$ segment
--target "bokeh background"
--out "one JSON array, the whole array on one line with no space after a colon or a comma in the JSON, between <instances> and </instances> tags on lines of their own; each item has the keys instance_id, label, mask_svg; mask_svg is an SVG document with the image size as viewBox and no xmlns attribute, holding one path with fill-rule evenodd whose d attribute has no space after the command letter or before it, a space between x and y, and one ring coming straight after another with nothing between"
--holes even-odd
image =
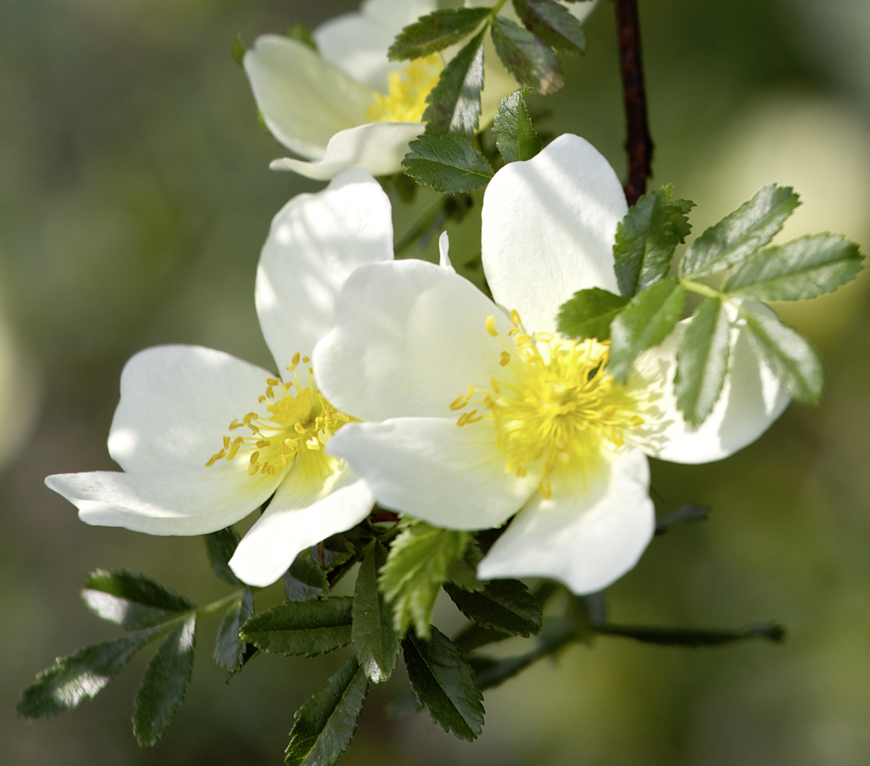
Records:
<instances>
[{"instance_id":1,"label":"bokeh background","mask_svg":"<svg viewBox=\"0 0 870 766\"><path fill-rule=\"evenodd\" d=\"M54 657L118 634L86 611L77 594L83 577L94 568L128 568L148 573L202 604L225 593L208 568L201 539L156 538L80 524L72 507L41 484L49 473L113 468L104 447L123 363L149 344L184 342L212 346L269 366L253 307L254 270L270 219L292 195L322 186L266 168L283 150L260 128L245 77L228 52L238 30L247 42L300 20L312 26L355 5L341 0L0 0L0 693L0 762L13 766L278 765L295 710L342 660L332 656L306 661L261 657L228 685L210 658L216 619L202 620L197 664L187 701L164 740L150 751L138 748L130 730L132 700L147 657L138 657L97 700L50 722L20 723L12 710L20 692ZM412 764L771 766L862 766L870 760L870 331L866 278L834 295L782 313L815 343L827 364L828 392L820 408L793 406L761 441L721 464L697 467L653 466L660 515L691 501L712 508L709 522L683 525L653 543L638 567L607 593L613 621L723 628L776 618L790 629L785 646L756 643L705 652L655 648L612 639L574 648L486 695L487 728L475 744L453 741L423 715L396 721L385 718L382 706L402 688L401 677L372 691L345 766ZM870 7L865 0L640 1L657 184L670 183L699 205L692 220L700 231L772 181L795 186L805 201L786 228L787 238L830 229L870 246ZM541 129L585 135L623 172L623 122L612 3L604 0L588 22L588 55L567 61L568 89L534 105L553 110ZM460 230L451 225L455 261L473 260L477 246L476 210ZM398 235L432 202L423 195L415 209L395 204ZM437 618L450 625L456 614L444 603ZM261 596L262 606L280 598L279 585Z\"/></svg>"}]
</instances>

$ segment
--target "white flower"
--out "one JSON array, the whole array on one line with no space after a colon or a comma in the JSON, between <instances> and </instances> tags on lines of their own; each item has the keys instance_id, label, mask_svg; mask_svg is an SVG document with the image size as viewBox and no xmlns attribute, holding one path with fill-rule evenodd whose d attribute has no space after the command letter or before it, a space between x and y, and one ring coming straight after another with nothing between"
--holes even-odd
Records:
<instances>
[{"instance_id":1,"label":"white flower","mask_svg":"<svg viewBox=\"0 0 870 766\"><path fill-rule=\"evenodd\" d=\"M283 145L307 160L286 158L273 161L272 169L291 170L312 179L326 180L351 167L362 167L377 176L399 172L410 141L422 133L425 127L421 120L426 107L425 99L436 83L443 66L440 53L412 62L390 62L386 52L402 28L437 9L437 0L365 0L359 13L348 13L331 20L314 30L317 52L299 41L272 34L258 38L243 60L259 110L269 130ZM500 62L489 39L485 51L485 76L482 104L481 128L491 121L502 98L520 87ZM595 3L571 3L569 10L582 21ZM459 48L444 52L447 58Z\"/></svg>"},{"instance_id":2,"label":"white flower","mask_svg":"<svg viewBox=\"0 0 870 766\"><path fill-rule=\"evenodd\" d=\"M584 139L568 135L558 138L531 161L508 164L491 180L483 199L482 260L496 305L460 276L420 261L391 262L361 268L344 285L338 300L336 327L313 352L320 383L330 400L367 422L345 426L327 450L347 460L367 481L380 504L444 528L469 529L496 527L518 514L478 567L480 577L546 576L564 581L576 594L598 591L633 567L655 531L647 455L685 464L722 459L756 439L783 410L788 400L770 370L756 359L739 324L732 332L730 375L713 413L697 430L687 425L676 408L673 390L676 342L684 324L666 342L644 354L624 386L607 373L608 345L592 340L575 342L556 333L557 310L575 291L596 286L617 293L612 251L616 226L628 210L621 186L608 162Z\"/></svg>"},{"instance_id":3,"label":"white flower","mask_svg":"<svg viewBox=\"0 0 870 766\"><path fill-rule=\"evenodd\" d=\"M324 453L326 441L350 418L323 399L310 372L309 357L316 343L333 327L335 298L341 285L356 267L391 259L393 234L389 201L377 182L361 169L341 174L320 194L295 196L276 216L261 254L256 283L256 306L263 334L277 364L277 375L216 350L193 346L160 346L140 352L126 364L121 380L121 396L108 439L109 453L125 472L98 472L49 476L45 483L78 507L80 518L89 524L121 527L156 535L195 535L217 531L243 518L269 500L267 508L239 545L229 565L244 582L264 587L279 578L300 551L357 524L369 514L374 500L365 484L343 461Z\"/></svg>"}]
</instances>

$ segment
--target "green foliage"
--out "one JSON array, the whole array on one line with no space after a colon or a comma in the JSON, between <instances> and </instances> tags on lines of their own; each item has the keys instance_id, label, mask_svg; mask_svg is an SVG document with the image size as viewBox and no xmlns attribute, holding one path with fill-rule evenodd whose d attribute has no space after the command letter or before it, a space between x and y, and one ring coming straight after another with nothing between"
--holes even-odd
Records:
<instances>
[{"instance_id":1,"label":"green foliage","mask_svg":"<svg viewBox=\"0 0 870 766\"><path fill-rule=\"evenodd\" d=\"M234 527L229 527L203 536L206 545L208 558L213 570L218 578L229 584L236 586L243 586L243 584L230 568L228 564L234 553L241 539Z\"/></svg>"},{"instance_id":2,"label":"green foliage","mask_svg":"<svg viewBox=\"0 0 870 766\"><path fill-rule=\"evenodd\" d=\"M494 118L492 130L499 152L506 163L531 159L541 150L541 137L534 128L524 97L531 89L525 88L516 91L503 99Z\"/></svg>"},{"instance_id":3,"label":"green foliage","mask_svg":"<svg viewBox=\"0 0 870 766\"><path fill-rule=\"evenodd\" d=\"M123 570L112 572L97 570L86 579L82 597L88 607L101 618L119 625L128 630L138 630L158 625L196 608L194 604L171 589L144 575Z\"/></svg>"},{"instance_id":4,"label":"green foliage","mask_svg":"<svg viewBox=\"0 0 870 766\"><path fill-rule=\"evenodd\" d=\"M469 542L465 551L462 556L456 559L447 567L446 582L454 584L467 591L474 592L482 591L486 584L477 579L477 566L483 558L483 554L477 541L472 538Z\"/></svg>"},{"instance_id":5,"label":"green foliage","mask_svg":"<svg viewBox=\"0 0 870 766\"><path fill-rule=\"evenodd\" d=\"M402 161L406 173L423 185L428 186L442 193L452 194L462 192L467 192L485 185L493 175L492 167L481 152L475 148L469 137L449 135L435 136L424 135L409 143L409 152Z\"/></svg>"},{"instance_id":6,"label":"green foliage","mask_svg":"<svg viewBox=\"0 0 870 766\"><path fill-rule=\"evenodd\" d=\"M359 663L369 680L374 683L386 681L395 669L398 661L400 639L393 627L392 612L385 598L378 588L378 572L386 563L388 551L380 542L373 542L361 563L355 588L352 613L352 637Z\"/></svg>"},{"instance_id":7,"label":"green foliage","mask_svg":"<svg viewBox=\"0 0 870 766\"><path fill-rule=\"evenodd\" d=\"M544 42L558 51L570 54L582 53L585 49L585 37L581 22L563 6L553 0L512 0L517 14L525 27Z\"/></svg>"},{"instance_id":8,"label":"green foliage","mask_svg":"<svg viewBox=\"0 0 870 766\"><path fill-rule=\"evenodd\" d=\"M239 66L243 66L243 61L246 50L242 39L241 32L238 32L233 42L230 50L234 60Z\"/></svg>"},{"instance_id":9,"label":"green foliage","mask_svg":"<svg viewBox=\"0 0 870 766\"><path fill-rule=\"evenodd\" d=\"M253 615L254 603L252 592L246 588L242 595L232 602L225 612L217 634L214 655L215 662L221 667L230 672L238 671L242 667L246 645L240 636L241 626Z\"/></svg>"},{"instance_id":10,"label":"green foliage","mask_svg":"<svg viewBox=\"0 0 870 766\"><path fill-rule=\"evenodd\" d=\"M477 131L481 106L481 92L484 83L483 46L485 31L482 31L467 44L460 51L447 65L442 72L439 81L427 97L428 106L423 115L423 121L427 123L426 131L427 135L444 135L448 133L457 133L471 136Z\"/></svg>"},{"instance_id":11,"label":"green foliage","mask_svg":"<svg viewBox=\"0 0 870 766\"><path fill-rule=\"evenodd\" d=\"M527 637L537 634L542 624L542 615L539 605L523 583L517 580L505 579L488 582L482 591L470 592L451 584L445 584L444 589L462 613L483 627L511 635Z\"/></svg>"},{"instance_id":12,"label":"green foliage","mask_svg":"<svg viewBox=\"0 0 870 766\"><path fill-rule=\"evenodd\" d=\"M297 556L285 574L283 580L283 587L286 598L291 601L304 601L322 596L329 590L329 583L325 571L312 557L312 549L306 549Z\"/></svg>"},{"instance_id":13,"label":"green foliage","mask_svg":"<svg viewBox=\"0 0 870 766\"><path fill-rule=\"evenodd\" d=\"M393 60L409 60L427 56L459 42L473 32L491 13L491 8L460 8L435 11L404 28L396 38L388 52L388 59Z\"/></svg>"},{"instance_id":14,"label":"green foliage","mask_svg":"<svg viewBox=\"0 0 870 766\"><path fill-rule=\"evenodd\" d=\"M600 288L589 288L575 293L573 297L564 303L560 308L558 319L558 330L567 336L580 339L587 338L597 338L600 342L610 339L612 322L629 301L628 297L615 295Z\"/></svg>"},{"instance_id":15,"label":"green foliage","mask_svg":"<svg viewBox=\"0 0 870 766\"><path fill-rule=\"evenodd\" d=\"M313 656L335 650L351 643L352 608L353 599L349 597L334 597L322 600L311 600L299 602L285 602L254 616L242 625L241 638L263 651L291 656Z\"/></svg>"},{"instance_id":16,"label":"green foliage","mask_svg":"<svg viewBox=\"0 0 870 766\"><path fill-rule=\"evenodd\" d=\"M368 681L365 673L354 657L322 686L296 713L284 762L290 766L333 766L348 747L357 727L358 720L368 689Z\"/></svg>"},{"instance_id":17,"label":"green foliage","mask_svg":"<svg viewBox=\"0 0 870 766\"><path fill-rule=\"evenodd\" d=\"M632 639L642 643L666 646L693 648L714 647L758 639L781 643L785 640L786 632L784 627L776 623L765 623L749 626L741 630L705 630L636 626L619 626L607 624L596 626L596 634L623 637Z\"/></svg>"},{"instance_id":18,"label":"green foliage","mask_svg":"<svg viewBox=\"0 0 870 766\"><path fill-rule=\"evenodd\" d=\"M307 25L301 22L295 22L286 29L284 34L287 37L301 43L317 52L318 47L311 30Z\"/></svg>"},{"instance_id":19,"label":"green foliage","mask_svg":"<svg viewBox=\"0 0 870 766\"><path fill-rule=\"evenodd\" d=\"M511 72L520 85L534 89L542 94L551 94L561 89L564 85L564 74L556 56L552 49L530 32L502 16L494 16L491 26L491 34L495 49L504 66Z\"/></svg>"},{"instance_id":20,"label":"green foliage","mask_svg":"<svg viewBox=\"0 0 870 766\"><path fill-rule=\"evenodd\" d=\"M411 631L402 642L403 653L410 683L418 703L427 709L433 721L447 731L462 739L473 740L481 733L484 717L481 692L475 684L473 671L457 647L437 629L432 628L431 641L424 640Z\"/></svg>"}]
</instances>

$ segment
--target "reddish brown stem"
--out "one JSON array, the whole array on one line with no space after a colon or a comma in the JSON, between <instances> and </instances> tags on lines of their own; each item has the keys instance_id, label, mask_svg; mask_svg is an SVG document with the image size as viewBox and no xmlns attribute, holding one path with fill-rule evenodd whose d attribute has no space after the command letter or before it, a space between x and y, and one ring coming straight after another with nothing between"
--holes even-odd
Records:
<instances>
[{"instance_id":1,"label":"reddish brown stem","mask_svg":"<svg viewBox=\"0 0 870 766\"><path fill-rule=\"evenodd\" d=\"M398 514L388 511L378 510L369 515L369 519L372 523L387 522L395 523L399 520Z\"/></svg>"}]
</instances>

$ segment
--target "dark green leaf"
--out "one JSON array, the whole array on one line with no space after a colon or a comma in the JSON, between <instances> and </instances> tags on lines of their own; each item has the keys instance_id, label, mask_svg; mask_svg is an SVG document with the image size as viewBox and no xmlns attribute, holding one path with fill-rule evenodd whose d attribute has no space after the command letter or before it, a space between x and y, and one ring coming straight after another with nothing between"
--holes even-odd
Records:
<instances>
[{"instance_id":1,"label":"dark green leaf","mask_svg":"<svg viewBox=\"0 0 870 766\"><path fill-rule=\"evenodd\" d=\"M472 144L469 138L450 135L436 136L423 135L409 144L410 150L401 163L406 169L406 173L422 184L442 193L468 192L486 184L493 175L492 167L483 155Z\"/></svg>"},{"instance_id":2,"label":"dark green leaf","mask_svg":"<svg viewBox=\"0 0 870 766\"><path fill-rule=\"evenodd\" d=\"M243 663L246 645L240 636L240 628L253 614L254 601L250 589L246 589L242 596L231 603L224 615L217 634L214 655L215 662L224 669L233 672L239 669Z\"/></svg>"},{"instance_id":3,"label":"dark green leaf","mask_svg":"<svg viewBox=\"0 0 870 766\"><path fill-rule=\"evenodd\" d=\"M445 730L462 739L471 741L481 733L484 719L482 696L474 681L474 674L457 647L445 636L433 627L431 641L425 641L411 631L403 641L403 652L410 682L418 702L428 710L432 720Z\"/></svg>"},{"instance_id":4,"label":"dark green leaf","mask_svg":"<svg viewBox=\"0 0 870 766\"><path fill-rule=\"evenodd\" d=\"M443 587L459 609L468 617L483 627L500 631L512 635L527 637L537 634L542 624L542 614L537 602L523 583L517 580L505 579L489 581L482 592L469 592L448 583Z\"/></svg>"},{"instance_id":5,"label":"dark green leaf","mask_svg":"<svg viewBox=\"0 0 870 766\"><path fill-rule=\"evenodd\" d=\"M426 134L435 136L450 133L457 133L471 136L477 131L481 106L481 92L484 82L483 53L484 31L470 41L445 67L437 84L427 96L428 106L421 119L427 123Z\"/></svg>"},{"instance_id":6,"label":"dark green leaf","mask_svg":"<svg viewBox=\"0 0 870 766\"><path fill-rule=\"evenodd\" d=\"M313 549L306 549L297 556L284 576L283 581L285 595L289 601L304 601L320 597L328 591L329 583L325 572L312 557Z\"/></svg>"},{"instance_id":7,"label":"dark green leaf","mask_svg":"<svg viewBox=\"0 0 870 766\"><path fill-rule=\"evenodd\" d=\"M558 330L566 335L577 339L596 338L602 342L610 339L612 322L629 301L628 297L615 295L600 288L589 288L578 292L561 306L558 318Z\"/></svg>"},{"instance_id":8,"label":"dark green leaf","mask_svg":"<svg viewBox=\"0 0 870 766\"><path fill-rule=\"evenodd\" d=\"M677 370L675 380L675 389L677 405L687 421L694 425L699 425L708 417L721 393L727 371L730 351L730 324L721 300L717 299L708 299L700 305L681 337L677 352Z\"/></svg>"},{"instance_id":9,"label":"dark green leaf","mask_svg":"<svg viewBox=\"0 0 870 766\"><path fill-rule=\"evenodd\" d=\"M352 614L353 618L352 635L358 660L369 680L377 684L388 679L397 665L400 641L392 625L392 612L383 595L379 592L377 579L379 570L386 564L388 552L385 546L376 541L361 562L355 589Z\"/></svg>"},{"instance_id":10,"label":"dark green leaf","mask_svg":"<svg viewBox=\"0 0 870 766\"><path fill-rule=\"evenodd\" d=\"M726 269L741 262L756 250L765 245L779 232L784 222L799 204L799 198L790 187L780 187L772 184L762 188L752 199L703 233L690 245L680 266L680 274L693 275L707 274Z\"/></svg>"},{"instance_id":11,"label":"dark green leaf","mask_svg":"<svg viewBox=\"0 0 870 766\"><path fill-rule=\"evenodd\" d=\"M651 627L604 625L596 626L596 632L605 635L630 638L645 643L660 645L698 648L724 645L754 639L762 639L781 644L785 639L785 628L777 623L765 623L751 626L741 630L705 630Z\"/></svg>"},{"instance_id":12,"label":"dark green leaf","mask_svg":"<svg viewBox=\"0 0 870 766\"><path fill-rule=\"evenodd\" d=\"M650 192L642 196L618 225L614 245L615 271L621 293L625 296L632 296L667 276L676 246L692 231L686 214L694 204L684 200L671 201L669 192L665 189Z\"/></svg>"},{"instance_id":13,"label":"dark green leaf","mask_svg":"<svg viewBox=\"0 0 870 766\"><path fill-rule=\"evenodd\" d=\"M582 53L585 49L585 37L581 22L563 6L553 0L513 0L514 7L523 25L544 42L556 50L571 54Z\"/></svg>"},{"instance_id":14,"label":"dark green leaf","mask_svg":"<svg viewBox=\"0 0 870 766\"><path fill-rule=\"evenodd\" d=\"M812 298L833 291L854 279L863 267L863 257L859 252L858 245L839 236L824 234L799 239L783 245L759 251L748 258L730 275L723 288L727 292L750 296L763 300L795 300Z\"/></svg>"},{"instance_id":15,"label":"dark green leaf","mask_svg":"<svg viewBox=\"0 0 870 766\"><path fill-rule=\"evenodd\" d=\"M491 33L496 52L504 65L522 86L533 88L543 95L553 93L564 87L564 75L555 53L537 37L508 19L501 16L495 16L491 26Z\"/></svg>"},{"instance_id":16,"label":"dark green leaf","mask_svg":"<svg viewBox=\"0 0 870 766\"><path fill-rule=\"evenodd\" d=\"M616 380L622 381L626 379L634 361L639 354L664 340L680 319L685 300L685 290L677 279L669 278L660 281L633 297L623 310L614 320L611 327L611 353L608 369Z\"/></svg>"},{"instance_id":17,"label":"dark green leaf","mask_svg":"<svg viewBox=\"0 0 870 766\"><path fill-rule=\"evenodd\" d=\"M181 613L195 609L195 605L184 597L147 576L123 570L112 572L97 570L86 579L82 597L88 607L101 618L119 625L128 630L137 630L160 624L176 617Z\"/></svg>"},{"instance_id":18,"label":"dark green leaf","mask_svg":"<svg viewBox=\"0 0 870 766\"><path fill-rule=\"evenodd\" d=\"M312 555L316 562L327 572L345 564L353 557L356 551L354 544L344 536L340 534L328 538L312 548Z\"/></svg>"},{"instance_id":19,"label":"dark green leaf","mask_svg":"<svg viewBox=\"0 0 870 766\"><path fill-rule=\"evenodd\" d=\"M541 149L541 138L534 128L524 97L531 88L525 88L514 92L502 100L494 119L492 130L499 151L505 162L524 161L533 158Z\"/></svg>"},{"instance_id":20,"label":"dark green leaf","mask_svg":"<svg viewBox=\"0 0 870 766\"><path fill-rule=\"evenodd\" d=\"M229 527L203 536L207 549L208 558L214 572L221 580L235 586L242 586L243 584L230 568L228 564L234 553L241 539L234 527Z\"/></svg>"},{"instance_id":21,"label":"dark green leaf","mask_svg":"<svg viewBox=\"0 0 870 766\"><path fill-rule=\"evenodd\" d=\"M777 319L767 313L763 306L758 310L754 310L744 303L740 310L750 332L750 338L757 352L783 384L786 389L793 398L803 403L814 404L819 402L824 386L824 373L822 365L816 353L807 341L794 330L784 325Z\"/></svg>"},{"instance_id":22,"label":"dark green leaf","mask_svg":"<svg viewBox=\"0 0 870 766\"><path fill-rule=\"evenodd\" d=\"M231 53L235 62L240 66L243 66L243 61L246 50L241 36L241 32L238 32L231 47Z\"/></svg>"},{"instance_id":23,"label":"dark green leaf","mask_svg":"<svg viewBox=\"0 0 870 766\"><path fill-rule=\"evenodd\" d=\"M316 42L309 27L301 22L295 22L285 30L285 36L301 43L317 52L318 47Z\"/></svg>"},{"instance_id":24,"label":"dark green leaf","mask_svg":"<svg viewBox=\"0 0 870 766\"><path fill-rule=\"evenodd\" d=\"M437 10L404 28L396 38L388 52L388 59L393 60L408 60L425 57L459 42L473 32L477 27L490 13L491 8L461 8L455 9Z\"/></svg>"},{"instance_id":25,"label":"dark green leaf","mask_svg":"<svg viewBox=\"0 0 870 766\"><path fill-rule=\"evenodd\" d=\"M368 689L368 681L356 658L352 658L349 662L331 677L296 713L284 762L290 766L333 766L349 745L357 727L358 720Z\"/></svg>"},{"instance_id":26,"label":"dark green leaf","mask_svg":"<svg viewBox=\"0 0 870 766\"><path fill-rule=\"evenodd\" d=\"M332 651L351 643L352 607L353 599L349 597L333 597L328 599L299 602L286 602L254 616L242 626L241 635L244 640L264 651L292 656L302 655L311 656Z\"/></svg>"},{"instance_id":27,"label":"dark green leaf","mask_svg":"<svg viewBox=\"0 0 870 766\"><path fill-rule=\"evenodd\" d=\"M475 592L484 590L485 584L477 578L477 566L483 558L483 554L477 542L471 539L463 555L455 560L447 567L446 582L452 583L467 591Z\"/></svg>"},{"instance_id":28,"label":"dark green leaf","mask_svg":"<svg viewBox=\"0 0 870 766\"><path fill-rule=\"evenodd\" d=\"M192 615L182 626L170 634L149 664L136 697L133 718L133 731L140 745L150 746L160 739L182 703L192 676L195 647L196 616Z\"/></svg>"}]
</instances>

